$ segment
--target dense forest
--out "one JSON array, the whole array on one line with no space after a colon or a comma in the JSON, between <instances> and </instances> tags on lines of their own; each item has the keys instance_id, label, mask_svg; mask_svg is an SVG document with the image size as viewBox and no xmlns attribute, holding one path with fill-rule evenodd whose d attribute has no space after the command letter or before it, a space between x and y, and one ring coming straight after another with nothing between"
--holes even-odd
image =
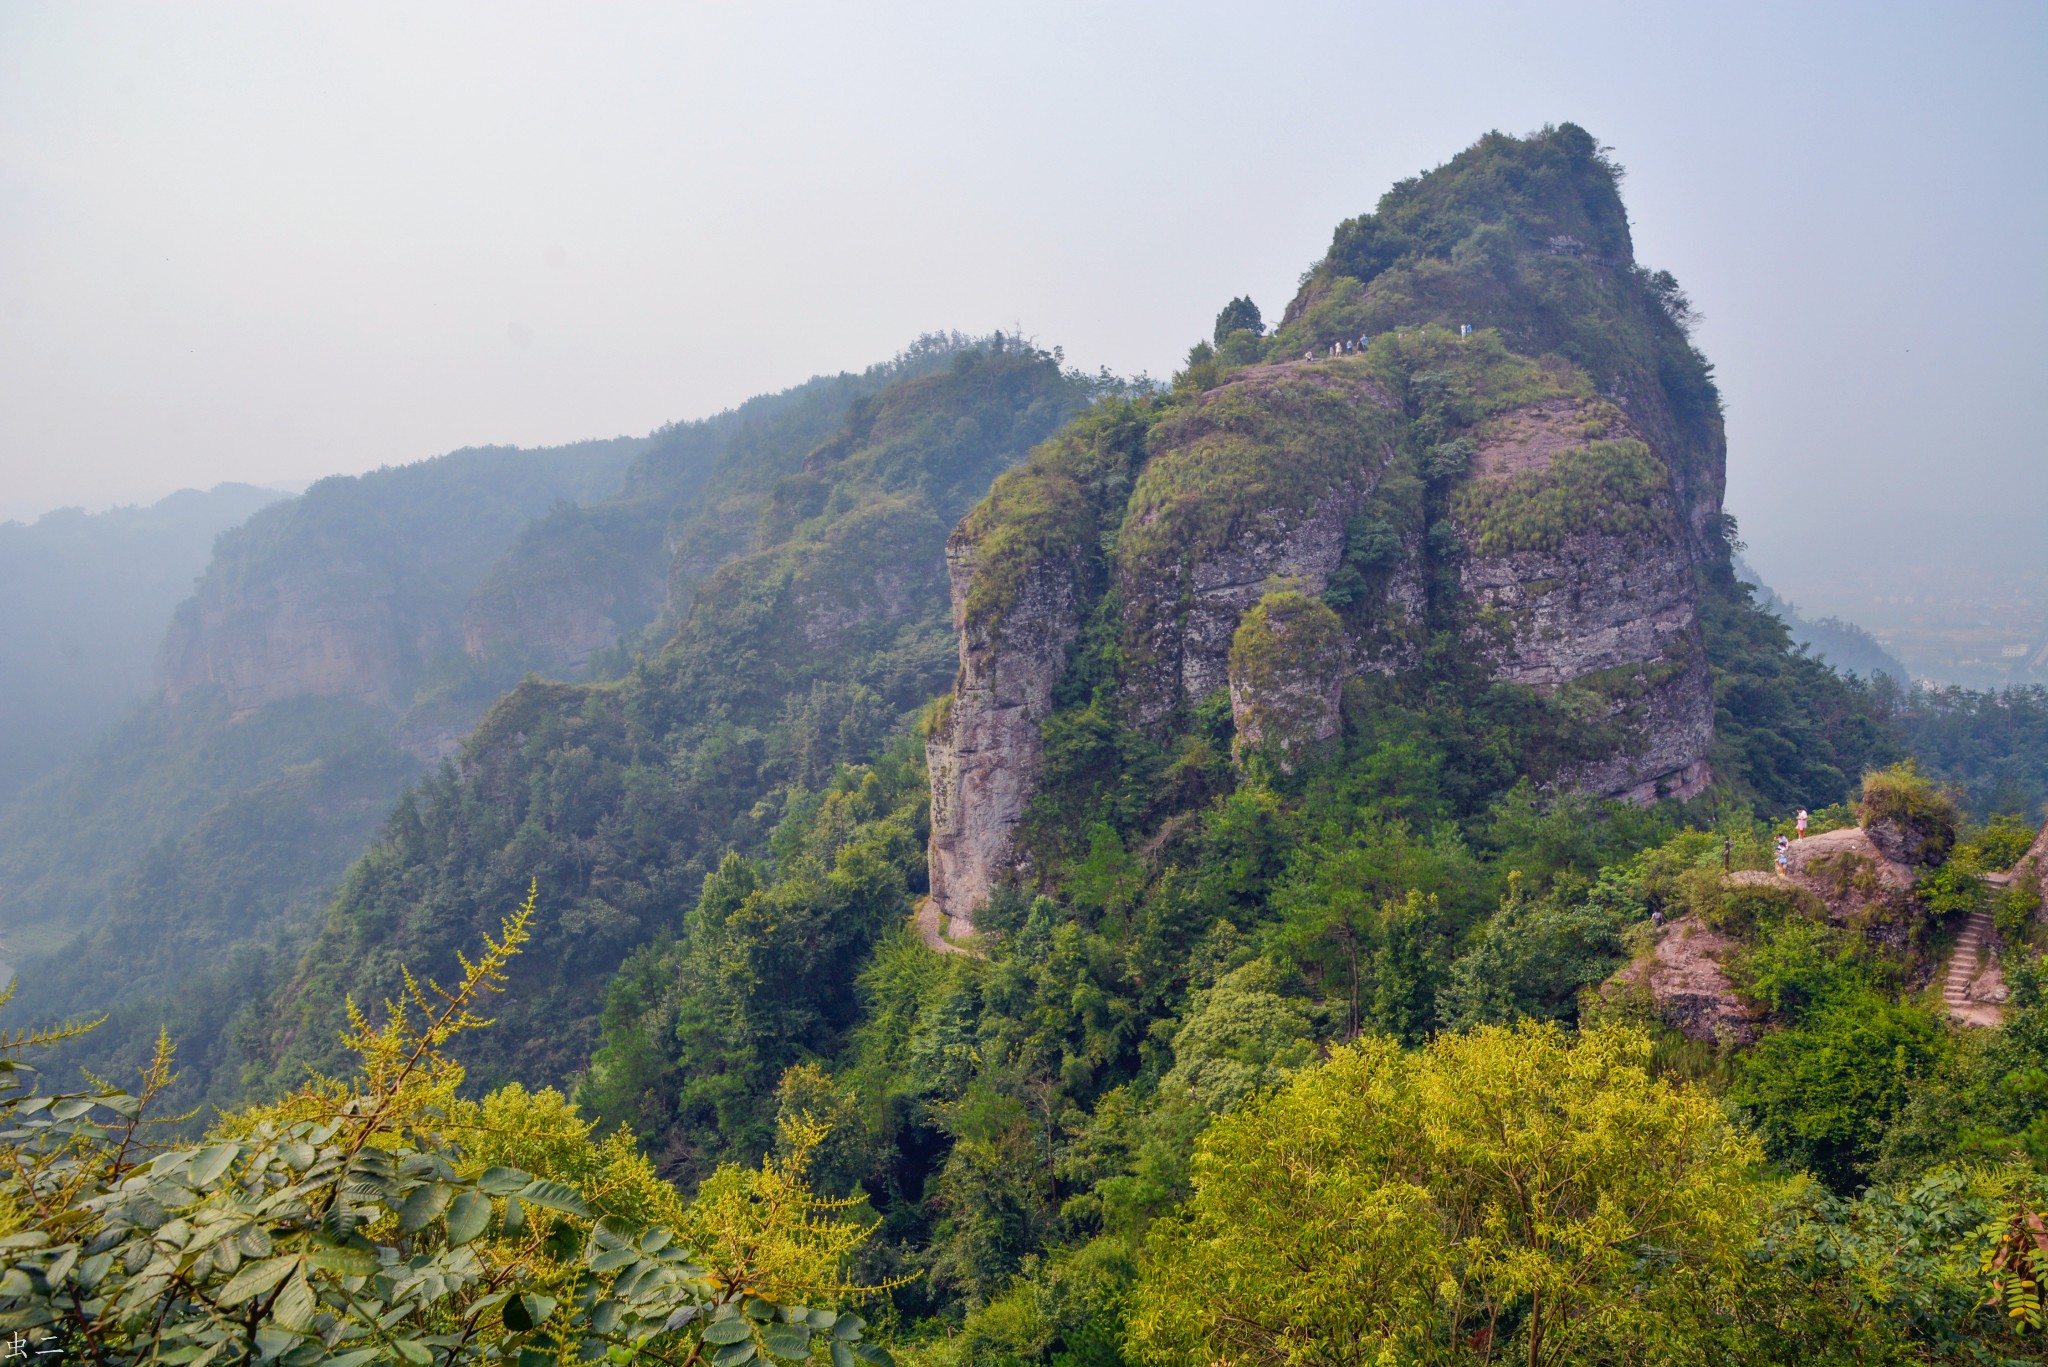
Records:
<instances>
[{"instance_id":1,"label":"dense forest","mask_svg":"<svg viewBox=\"0 0 2048 1367\"><path fill-rule=\"evenodd\" d=\"M1675 280L1635 265L1613 164L1570 124L1523 140L1493 135L1341 227L1272 334L1248 299L1231 302L1170 385L1124 386L1003 335L928 348L784 438L751 444L663 527L676 552L662 608L573 681L530 676L499 698L454 756L407 787L314 925L274 925L261 952L151 909L254 858L282 790L162 854L118 902L120 952L164 994L146 1008L0 1038L11 1167L0 1180L0 1322L87 1361L473 1362L1194 1363L2016 1363L2040 1360L2048 1253L2048 927L2042 920L2048 697L1909 688L1817 659L1736 573L1721 490L1720 401ZM960 937L917 919L933 887L934 762L957 746L973 639L1017 652L1050 598L1073 614L1015 798L1015 854ZM1653 545L1676 630L1645 658L1541 687L1500 673L1518 625L1474 600L1472 566L1491 557L1544 577L1562 547ZM1332 521L1330 569L1275 576L1230 625L1228 686L1192 688L1156 645L1197 599L1199 557L1285 528L1369 464L1378 483ZM1581 781L1671 723L1653 699L1696 682L1712 722L1701 783L1606 800ZM502 583L647 542L646 458L614 509L536 521ZM1500 467L1501 429L1550 440L1541 462ZM302 784L353 782L330 746Z\"/></svg>"}]
</instances>

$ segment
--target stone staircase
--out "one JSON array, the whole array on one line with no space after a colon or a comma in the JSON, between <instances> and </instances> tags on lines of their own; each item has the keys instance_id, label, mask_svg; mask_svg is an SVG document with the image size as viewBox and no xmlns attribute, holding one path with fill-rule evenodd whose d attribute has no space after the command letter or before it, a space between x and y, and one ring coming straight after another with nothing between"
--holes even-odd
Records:
<instances>
[{"instance_id":1,"label":"stone staircase","mask_svg":"<svg viewBox=\"0 0 2048 1367\"><path fill-rule=\"evenodd\" d=\"M1995 1000L1985 1000L1994 993L2002 997L2002 984L1989 951L1996 933L1990 911L1981 908L1970 915L1957 939L1943 984L1943 999L1951 1015L1969 1024L1995 1026L2002 1022L2002 1013Z\"/></svg>"}]
</instances>

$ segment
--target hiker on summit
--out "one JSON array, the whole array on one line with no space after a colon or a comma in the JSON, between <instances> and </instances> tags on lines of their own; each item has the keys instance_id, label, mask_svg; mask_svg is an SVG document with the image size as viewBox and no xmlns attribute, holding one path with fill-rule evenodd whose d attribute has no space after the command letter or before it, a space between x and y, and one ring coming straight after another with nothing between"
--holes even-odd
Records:
<instances>
[{"instance_id":1,"label":"hiker on summit","mask_svg":"<svg viewBox=\"0 0 2048 1367\"><path fill-rule=\"evenodd\" d=\"M1775 859L1778 875L1782 877L1789 877L1789 842L1786 837L1781 835L1776 838Z\"/></svg>"},{"instance_id":2,"label":"hiker on summit","mask_svg":"<svg viewBox=\"0 0 2048 1367\"><path fill-rule=\"evenodd\" d=\"M1810 815L1806 809L1800 808L1797 812L1795 820L1796 828L1796 838L1804 840Z\"/></svg>"}]
</instances>

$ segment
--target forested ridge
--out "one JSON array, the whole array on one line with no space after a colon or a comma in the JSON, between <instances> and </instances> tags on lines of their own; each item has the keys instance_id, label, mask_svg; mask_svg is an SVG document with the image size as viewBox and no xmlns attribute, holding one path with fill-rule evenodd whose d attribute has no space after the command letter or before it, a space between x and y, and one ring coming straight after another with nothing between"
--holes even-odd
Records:
<instances>
[{"instance_id":1,"label":"forested ridge","mask_svg":"<svg viewBox=\"0 0 2048 1367\"><path fill-rule=\"evenodd\" d=\"M313 928L266 959L220 966L189 1077L126 1016L103 1038L0 1038L4 1057L143 1066L150 1107L222 1100L138 1167L131 1096L0 1093L19 1163L0 1183L0 1316L96 1361L138 1361L168 1325L185 1361L789 1361L961 1363L2016 1363L2039 1360L2048 1247L2048 965L2044 967L2041 698L1910 691L1814 659L1736 575L1720 494L1720 401L1675 280L1634 265L1613 163L1570 124L1522 140L1493 135L1344 224L1271 335L1249 300L1232 301L1169 385L1120 385L1004 335L930 348L789 438L753 443L668 532L675 617L577 683L529 677L500 698L454 757L409 787ZM1461 596L1471 556L1544 553L1590 531L1620 536L1675 518L1712 702L1711 783L1685 801L1599 801L1572 777L1646 724L1631 705L1659 663L1543 689L1496 676L1500 626ZM1341 531L1342 559L1319 592L1276 583L1238 625L1233 670L1316 632L1382 641L1399 666L1345 677L1326 733L1244 735L1227 689L1150 712L1120 566L1173 557L1300 494L1285 481L1365 430L1389 473ZM934 803L927 742L947 727L959 620L1004 625L1049 563L1078 604L1011 866L959 945L920 932ZM1514 404L1568 413L1578 441L1542 473L1477 484L1480 422ZM2000 1025L1962 1026L1944 995L1952 949L1987 923L2001 954ZM1333 350L1371 414L1319 391L1238 388L1239 428L1202 407L1220 389ZM645 540L631 482L614 510L538 523L531 540ZM1825 852L1774 870L1774 843L1803 807ZM947 583L948 534L985 531L974 578ZM1415 574L1412 612L1378 616L1398 573Z\"/></svg>"}]
</instances>

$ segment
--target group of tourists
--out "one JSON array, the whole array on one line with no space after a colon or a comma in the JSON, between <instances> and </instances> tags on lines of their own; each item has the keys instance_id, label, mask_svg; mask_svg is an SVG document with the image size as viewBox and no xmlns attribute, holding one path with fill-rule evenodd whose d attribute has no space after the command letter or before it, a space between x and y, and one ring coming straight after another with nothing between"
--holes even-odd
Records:
<instances>
[{"instance_id":1,"label":"group of tourists","mask_svg":"<svg viewBox=\"0 0 2048 1367\"><path fill-rule=\"evenodd\" d=\"M1790 843L1787 837L1780 835L1775 840L1775 861L1778 874L1782 877L1789 877ZM1796 813L1795 822L1796 838L1804 840L1809 820L1809 812L1801 807Z\"/></svg>"},{"instance_id":2,"label":"group of tourists","mask_svg":"<svg viewBox=\"0 0 2048 1367\"><path fill-rule=\"evenodd\" d=\"M1348 354L1360 353L1366 350L1370 342L1370 333L1362 333L1356 341L1342 340L1334 341L1329 345L1328 354L1332 358ZM1464 338L1469 337L1472 331L1472 324L1459 324L1459 337ZM1312 361L1317 358L1314 350L1304 351L1303 360Z\"/></svg>"}]
</instances>

